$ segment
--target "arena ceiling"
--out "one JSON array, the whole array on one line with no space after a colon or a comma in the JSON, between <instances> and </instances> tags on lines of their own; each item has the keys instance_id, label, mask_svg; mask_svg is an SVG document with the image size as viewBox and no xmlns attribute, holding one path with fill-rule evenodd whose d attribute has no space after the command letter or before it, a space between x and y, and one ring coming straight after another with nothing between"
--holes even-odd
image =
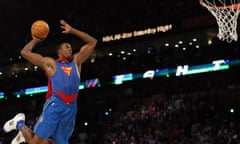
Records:
<instances>
[{"instance_id":1,"label":"arena ceiling","mask_svg":"<svg viewBox=\"0 0 240 144\"><path fill-rule=\"evenodd\" d=\"M209 13L204 8L200 6L197 0L186 0L182 1L172 0L132 0L128 1L122 0L103 0L99 1L95 0L81 0L79 1L69 0L65 2L46 0L37 1L23 0L9 0L7 1L2 1L0 6L1 32L1 38L0 42L2 51L0 56L8 57L17 54L22 47L30 38L30 33L29 29L32 22L37 19L44 19L48 21L51 28L51 32L49 36L50 41L58 37L60 32L59 23L58 23L60 19L66 19L70 24L91 34L100 39L102 36L114 33L117 33L134 30L159 25L163 25L167 23L176 23L184 19L201 16Z\"/></svg>"},{"instance_id":2,"label":"arena ceiling","mask_svg":"<svg viewBox=\"0 0 240 144\"><path fill-rule=\"evenodd\" d=\"M179 33L198 29L202 29L204 35L213 37L214 33L213 34L205 29L214 24L215 24L215 20L206 9L201 6L197 0L132 0L128 1L122 0L80 0L78 1L70 0L63 2L51 0L32 1L28 0L10 0L6 1L2 1L0 7L0 17L1 21L0 25L1 29L1 37L0 41L1 47L1 52L0 54L1 58L0 62L2 66L6 70L8 66L12 68L15 67L19 68L24 66L23 60L17 60L21 49L31 38L30 29L32 22L38 19L43 19L48 21L51 30L48 38L42 46L47 46L52 44L63 37L60 33L59 20L64 19L70 23L73 26L87 32L97 38L100 44L99 47L109 46L107 43L102 43L102 37L108 35L132 31L160 25L172 24L176 24L176 30L168 35L172 36L172 39L178 39L179 37ZM44 49L40 50L41 51L46 54L50 54L51 51ZM100 53L104 53L104 48L102 48ZM184 35L180 37L184 39ZM165 35L158 35L163 37Z\"/></svg>"}]
</instances>

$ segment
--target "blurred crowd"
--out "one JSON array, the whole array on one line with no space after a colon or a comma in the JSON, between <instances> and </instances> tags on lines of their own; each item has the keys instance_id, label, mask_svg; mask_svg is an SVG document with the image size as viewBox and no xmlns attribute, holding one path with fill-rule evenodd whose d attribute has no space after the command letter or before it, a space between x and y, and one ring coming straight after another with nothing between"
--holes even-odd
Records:
<instances>
[{"instance_id":1,"label":"blurred crowd","mask_svg":"<svg viewBox=\"0 0 240 144\"><path fill-rule=\"evenodd\" d=\"M130 103L125 105L126 109L110 112L110 114L100 119L96 119L97 130L95 126L95 131L80 131L80 127L76 127L70 142L70 144L97 144L95 143L104 144L240 144L239 115L239 109L233 105L228 105L224 96L229 95L231 97L233 92L234 93L240 89L235 88L235 90L227 89L217 89L211 90L167 95L169 94L156 94L142 98L133 99ZM9 134L0 133L0 144L8 144L17 132L13 132ZM32 129L38 117L37 113L31 113L27 113L27 125Z\"/></svg>"},{"instance_id":2,"label":"blurred crowd","mask_svg":"<svg viewBox=\"0 0 240 144\"><path fill-rule=\"evenodd\" d=\"M122 113L112 118L108 119L104 127L105 131L103 139L101 143L104 144L240 144L239 133L239 117L233 112L227 111L218 99L218 97L212 98L205 94L200 95L199 93L193 93L191 94L173 95L170 97L166 97L166 95L157 95L150 99L144 99L143 102L133 104L126 113Z\"/></svg>"}]
</instances>

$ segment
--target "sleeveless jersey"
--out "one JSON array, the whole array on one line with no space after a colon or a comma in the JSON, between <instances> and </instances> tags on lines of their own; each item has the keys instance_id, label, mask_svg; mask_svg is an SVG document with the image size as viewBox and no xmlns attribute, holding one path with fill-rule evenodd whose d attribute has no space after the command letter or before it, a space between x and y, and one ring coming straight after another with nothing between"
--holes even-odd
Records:
<instances>
[{"instance_id":1,"label":"sleeveless jersey","mask_svg":"<svg viewBox=\"0 0 240 144\"><path fill-rule=\"evenodd\" d=\"M73 62L60 62L56 61L56 73L51 77L50 78L48 84L48 91L46 95L46 99L47 99L51 96L55 96L58 97L64 102L68 104L70 104L77 100L78 92L79 94L80 77L76 64Z\"/></svg>"}]
</instances>

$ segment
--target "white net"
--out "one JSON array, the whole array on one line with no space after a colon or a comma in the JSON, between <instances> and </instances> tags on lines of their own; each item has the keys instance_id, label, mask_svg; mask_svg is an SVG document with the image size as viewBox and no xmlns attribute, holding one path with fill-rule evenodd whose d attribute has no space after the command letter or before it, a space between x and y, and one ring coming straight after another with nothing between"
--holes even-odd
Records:
<instances>
[{"instance_id":1,"label":"white net","mask_svg":"<svg viewBox=\"0 0 240 144\"><path fill-rule=\"evenodd\" d=\"M203 6L207 8L216 19L218 26L219 27L217 36L220 40L225 41L226 41L229 43L233 41L233 40L236 41L238 40L237 27L237 20L239 15L240 9L240 4L239 2L240 0L200 0L200 2Z\"/></svg>"}]
</instances>

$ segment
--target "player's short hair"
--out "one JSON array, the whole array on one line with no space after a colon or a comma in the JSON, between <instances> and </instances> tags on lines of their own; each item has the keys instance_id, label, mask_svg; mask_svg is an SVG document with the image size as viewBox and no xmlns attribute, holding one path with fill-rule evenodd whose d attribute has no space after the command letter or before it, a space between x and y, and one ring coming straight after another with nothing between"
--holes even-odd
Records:
<instances>
[{"instance_id":1,"label":"player's short hair","mask_svg":"<svg viewBox=\"0 0 240 144\"><path fill-rule=\"evenodd\" d=\"M56 47L56 52L60 49L62 44L65 43L70 43L71 45L71 41L66 39L61 39L63 40L58 40Z\"/></svg>"}]
</instances>

